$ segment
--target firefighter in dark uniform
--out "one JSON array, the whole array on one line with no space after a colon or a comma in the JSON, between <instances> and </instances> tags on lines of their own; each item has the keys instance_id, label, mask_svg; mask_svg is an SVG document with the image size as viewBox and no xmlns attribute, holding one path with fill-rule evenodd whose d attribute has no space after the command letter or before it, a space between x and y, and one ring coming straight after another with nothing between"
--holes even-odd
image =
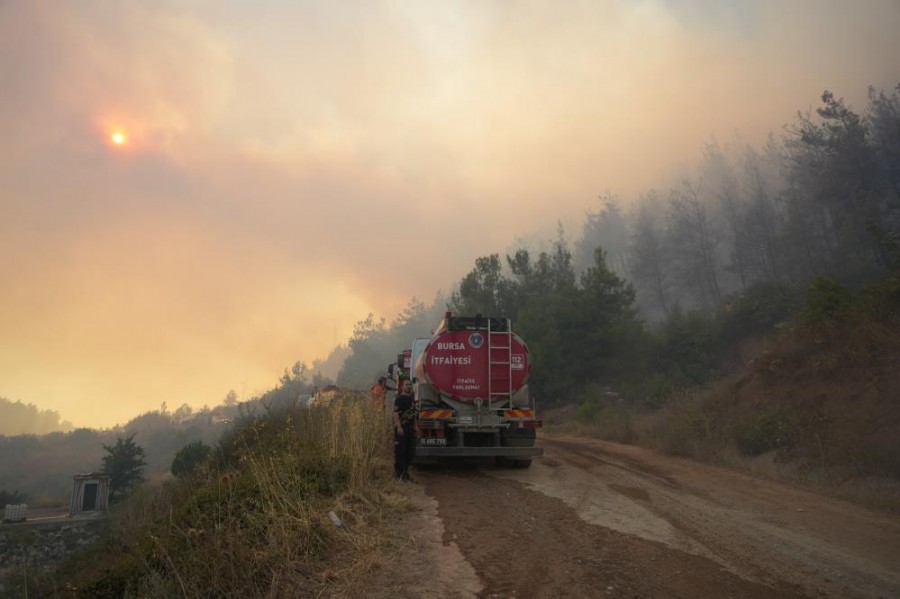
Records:
<instances>
[{"instance_id":1,"label":"firefighter in dark uniform","mask_svg":"<svg viewBox=\"0 0 900 599\"><path fill-rule=\"evenodd\" d=\"M409 468L414 456L416 439L415 427L416 409L411 380L407 379L402 379L399 385L399 390L394 401L393 414L395 461L395 474L400 481L410 481Z\"/></svg>"}]
</instances>

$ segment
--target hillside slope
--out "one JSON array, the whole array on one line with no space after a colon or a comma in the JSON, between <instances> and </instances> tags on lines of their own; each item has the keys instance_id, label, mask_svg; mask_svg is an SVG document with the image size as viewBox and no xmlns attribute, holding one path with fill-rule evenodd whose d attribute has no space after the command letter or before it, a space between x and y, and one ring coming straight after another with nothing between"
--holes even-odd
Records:
<instances>
[{"instance_id":1,"label":"hillside slope","mask_svg":"<svg viewBox=\"0 0 900 599\"><path fill-rule=\"evenodd\" d=\"M860 295L850 295L835 286L815 289L794 326L767 339L751 363L714 384L670 398L661 408L649 411L615 397L598 400L599 410L585 404L548 415L551 428L572 430L610 440L647 446L661 451L812 484L879 507L900 511L900 376L900 283L894 278Z\"/></svg>"}]
</instances>

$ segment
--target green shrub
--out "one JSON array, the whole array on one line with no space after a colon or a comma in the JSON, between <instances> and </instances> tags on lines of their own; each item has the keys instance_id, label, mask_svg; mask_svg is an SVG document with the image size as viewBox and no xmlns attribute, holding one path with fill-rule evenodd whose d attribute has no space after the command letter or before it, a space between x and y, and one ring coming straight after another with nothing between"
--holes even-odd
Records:
<instances>
[{"instance_id":1,"label":"green shrub","mask_svg":"<svg viewBox=\"0 0 900 599\"><path fill-rule=\"evenodd\" d=\"M623 395L628 398L631 403L647 409L657 409L665 405L671 397L684 392L694 386L693 382L681 369L678 365L673 365L665 372L657 372L641 381L622 386Z\"/></svg>"},{"instance_id":2,"label":"green shrub","mask_svg":"<svg viewBox=\"0 0 900 599\"><path fill-rule=\"evenodd\" d=\"M655 372L664 372L679 379L683 377L689 386L706 383L718 377L721 329L716 319L693 311L685 313L679 310L675 310L656 335Z\"/></svg>"},{"instance_id":3,"label":"green shrub","mask_svg":"<svg viewBox=\"0 0 900 599\"><path fill-rule=\"evenodd\" d=\"M796 426L794 419L785 409L775 408L755 414L737 423L734 428L734 439L740 452L745 455L752 456L759 455L768 451L791 445L794 439Z\"/></svg>"},{"instance_id":4,"label":"green shrub","mask_svg":"<svg viewBox=\"0 0 900 599\"><path fill-rule=\"evenodd\" d=\"M195 441L185 446L176 453L170 468L172 474L177 477L182 477L191 475L199 466L206 462L211 452L211 447L200 441Z\"/></svg>"},{"instance_id":5,"label":"green shrub","mask_svg":"<svg viewBox=\"0 0 900 599\"><path fill-rule=\"evenodd\" d=\"M595 398L588 398L579 403L575 415L576 421L585 424L592 424L596 422L600 409L599 401Z\"/></svg>"},{"instance_id":6,"label":"green shrub","mask_svg":"<svg viewBox=\"0 0 900 599\"><path fill-rule=\"evenodd\" d=\"M601 408L601 402L604 395L604 390L597 382L592 382L585 385L578 391L577 398L577 407L575 413L575 420L583 424L590 424L594 423Z\"/></svg>"},{"instance_id":7,"label":"green shrub","mask_svg":"<svg viewBox=\"0 0 900 599\"><path fill-rule=\"evenodd\" d=\"M808 285L805 304L800 315L800 319L803 325L812 328L833 325L846 321L854 312L859 304L856 294L850 289L832 280L822 277L817 277Z\"/></svg>"},{"instance_id":8,"label":"green shrub","mask_svg":"<svg viewBox=\"0 0 900 599\"><path fill-rule=\"evenodd\" d=\"M782 283L772 282L763 282L754 285L729 299L723 312L723 335L733 342L750 335L762 335L774 332L783 323L792 321L803 303L802 293L796 288Z\"/></svg>"}]
</instances>

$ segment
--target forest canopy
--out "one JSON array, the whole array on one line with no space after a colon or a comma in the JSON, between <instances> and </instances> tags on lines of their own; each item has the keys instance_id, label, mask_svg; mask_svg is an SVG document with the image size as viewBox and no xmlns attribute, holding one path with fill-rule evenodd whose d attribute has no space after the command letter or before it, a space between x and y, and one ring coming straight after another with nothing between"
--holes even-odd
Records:
<instances>
[{"instance_id":1,"label":"forest canopy","mask_svg":"<svg viewBox=\"0 0 900 599\"><path fill-rule=\"evenodd\" d=\"M815 112L799 112L780 139L771 135L764 148L755 148L736 137L727 143L711 140L702 150L698 168L666 189L648 189L630 202L608 192L600 196L600 207L586 215L579 238L571 245L561 225L548 250L521 247L476 258L474 268L464 276L444 305L456 312L509 316L530 347L534 369L532 384L539 395L555 401L578 394L577 389L596 384L614 384L643 395L663 394L712 380L741 359L737 345L742 338L769 334L796 315L806 285L821 277L855 289L888 277L900 268L900 85L888 93L870 88L865 112L857 113L833 92L825 91ZM416 336L427 335L445 307L414 302L389 326L371 316L357 325L339 380L360 384L370 379Z\"/></svg>"},{"instance_id":2,"label":"forest canopy","mask_svg":"<svg viewBox=\"0 0 900 599\"><path fill-rule=\"evenodd\" d=\"M29 434L47 434L53 432L64 432L74 429L69 421L62 421L59 413L52 410L42 410L33 404L25 404L20 401L13 401L0 397L0 435Z\"/></svg>"}]
</instances>

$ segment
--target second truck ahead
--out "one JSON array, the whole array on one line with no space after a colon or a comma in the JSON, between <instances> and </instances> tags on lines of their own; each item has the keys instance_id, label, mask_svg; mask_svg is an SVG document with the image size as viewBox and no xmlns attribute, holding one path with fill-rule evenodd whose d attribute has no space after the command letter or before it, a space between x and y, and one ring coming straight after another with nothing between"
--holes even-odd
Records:
<instances>
[{"instance_id":1,"label":"second truck ahead","mask_svg":"<svg viewBox=\"0 0 900 599\"><path fill-rule=\"evenodd\" d=\"M543 448L535 445L536 431L543 424L535 417L535 408L529 398L527 380L531 370L527 345L511 329L509 318L454 316L448 311L431 338L416 338L411 349L399 354L394 376L409 376L414 383L417 409L417 443L414 463L430 463L445 458L491 458L523 468L530 467L532 458L543 456Z\"/></svg>"}]
</instances>

